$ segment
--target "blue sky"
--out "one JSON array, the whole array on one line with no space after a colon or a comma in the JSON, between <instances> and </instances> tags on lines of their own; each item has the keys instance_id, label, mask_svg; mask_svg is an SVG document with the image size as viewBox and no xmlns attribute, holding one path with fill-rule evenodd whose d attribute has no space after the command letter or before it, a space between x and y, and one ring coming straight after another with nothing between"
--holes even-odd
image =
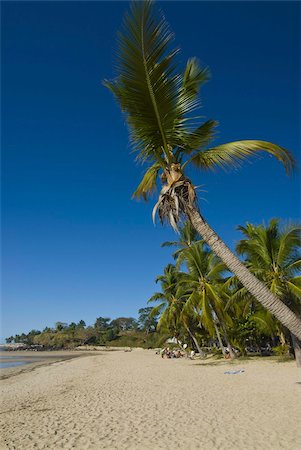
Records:
<instances>
[{"instance_id":1,"label":"blue sky","mask_svg":"<svg viewBox=\"0 0 301 450\"><path fill-rule=\"evenodd\" d=\"M155 199L149 203L131 201L131 197L144 169L135 164L130 149L124 120L110 93L101 85L101 80L112 76L116 32L128 6L128 2L2 2L2 126L3 174L2 215L3 264L2 337L36 328L41 329L58 321L72 322L82 319L91 324L97 316L134 316L156 289L154 279L171 260L170 249L160 248L160 244L175 237L172 230L151 224L151 210ZM296 2L160 2L181 48L180 62L183 66L188 57L195 56L211 68L212 80L202 89L203 115L220 121L217 143L240 139L255 139L270 140L291 150L299 159L300 137L299 132L300 114L299 105L300 53L299 24L300 4ZM235 227L248 221L256 223L275 217L298 220L299 174L288 179L279 163L267 156L247 164L239 171L211 174L195 173L193 181L204 189L201 210L211 224L232 249L239 235Z\"/></svg>"}]
</instances>

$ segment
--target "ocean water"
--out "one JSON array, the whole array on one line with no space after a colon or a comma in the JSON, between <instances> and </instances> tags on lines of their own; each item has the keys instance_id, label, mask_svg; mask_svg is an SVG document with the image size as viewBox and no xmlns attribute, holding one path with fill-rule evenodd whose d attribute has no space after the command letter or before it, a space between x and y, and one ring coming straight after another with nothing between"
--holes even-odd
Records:
<instances>
[{"instance_id":1,"label":"ocean water","mask_svg":"<svg viewBox=\"0 0 301 450\"><path fill-rule=\"evenodd\" d=\"M31 363L37 361L38 361L42 358L33 358L28 355L29 356L7 354L7 355L3 353L0 356L0 369L15 367L20 366Z\"/></svg>"},{"instance_id":2,"label":"ocean water","mask_svg":"<svg viewBox=\"0 0 301 450\"><path fill-rule=\"evenodd\" d=\"M15 367L20 366L33 362L34 361L25 360L27 361L2 361L0 357L0 369Z\"/></svg>"}]
</instances>

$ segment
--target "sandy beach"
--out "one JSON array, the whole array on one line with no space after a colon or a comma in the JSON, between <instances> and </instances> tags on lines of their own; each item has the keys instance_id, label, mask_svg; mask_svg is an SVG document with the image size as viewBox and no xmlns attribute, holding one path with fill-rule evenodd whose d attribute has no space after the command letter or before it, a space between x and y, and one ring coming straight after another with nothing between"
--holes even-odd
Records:
<instances>
[{"instance_id":1,"label":"sandy beach","mask_svg":"<svg viewBox=\"0 0 301 450\"><path fill-rule=\"evenodd\" d=\"M95 352L82 357L24 368L18 372L11 370L9 377L1 381L1 423L2 437L0 448L13 450L52 449L138 449L206 449L235 450L276 449L296 450L301 448L301 371L296 368L294 362L280 363L270 360L238 361L234 364L223 361L207 361L180 359L161 359L154 351L135 350L131 352ZM224 371L243 368L245 372L229 376Z\"/></svg>"}]
</instances>

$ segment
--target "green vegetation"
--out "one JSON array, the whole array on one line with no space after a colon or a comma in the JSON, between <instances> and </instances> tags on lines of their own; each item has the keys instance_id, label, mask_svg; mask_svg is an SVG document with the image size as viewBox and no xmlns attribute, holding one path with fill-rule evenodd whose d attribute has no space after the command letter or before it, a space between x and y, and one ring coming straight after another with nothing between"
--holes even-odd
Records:
<instances>
[{"instance_id":1,"label":"green vegetation","mask_svg":"<svg viewBox=\"0 0 301 450\"><path fill-rule=\"evenodd\" d=\"M182 67L177 57L178 50L172 47L173 35L164 17L151 1L134 1L124 19L122 31L118 35L116 74L115 80L104 80L104 85L112 92L127 120L133 149L137 152L137 159L146 164L148 168L133 197L147 199L160 183L162 187L159 198L153 210L153 220L157 212L162 223L168 221L176 231L181 218L187 220L245 288L297 338L301 339L301 318L274 291L268 287L260 277L256 277L225 244L209 225L199 211L195 187L186 174L191 165L201 170L213 171L219 168L228 169L240 167L244 160L263 151L277 158L283 165L288 173L294 169L295 161L289 151L273 143L260 140L246 140L232 142L216 146L211 146L217 124L213 119L200 123L200 114L195 112L200 106L199 93L203 85L209 78L209 69L200 66L196 58L192 58L187 61L186 67Z\"/></svg>"},{"instance_id":2,"label":"green vegetation","mask_svg":"<svg viewBox=\"0 0 301 450\"><path fill-rule=\"evenodd\" d=\"M300 346L298 340L244 288L236 276L230 273L224 264L197 235L189 233L190 225L186 223L180 231L178 242L164 243L163 246L172 245L180 249L173 254L176 264L169 264L164 270L163 275L156 277L161 285L161 291L154 294L148 301L158 303L153 309L153 315L160 315L157 329L164 333L168 333L183 342L188 342L202 354L205 348L216 344L225 355L225 347L231 358L249 353L272 354L272 347L274 355L285 356L295 353L300 363ZM301 281L300 226L290 225L280 227L279 220L273 219L267 226L261 225L257 226L250 224L238 228L245 236L237 245L237 251L244 259L244 264L261 279L270 290L278 295L297 315L301 316Z\"/></svg>"},{"instance_id":3,"label":"green vegetation","mask_svg":"<svg viewBox=\"0 0 301 450\"><path fill-rule=\"evenodd\" d=\"M43 331L33 330L26 334L24 333L6 338L6 343L23 343L29 346L41 346L45 349L52 349L73 348L82 345L105 345L120 346L141 347L145 348L152 347L156 347L161 337L156 331L157 320L154 315L150 316L151 307L139 309L138 321L131 317L121 317L111 320L110 318L98 317L93 326L87 326L82 319L77 324L73 322L69 324L61 322L57 322L53 328L46 327Z\"/></svg>"}]
</instances>

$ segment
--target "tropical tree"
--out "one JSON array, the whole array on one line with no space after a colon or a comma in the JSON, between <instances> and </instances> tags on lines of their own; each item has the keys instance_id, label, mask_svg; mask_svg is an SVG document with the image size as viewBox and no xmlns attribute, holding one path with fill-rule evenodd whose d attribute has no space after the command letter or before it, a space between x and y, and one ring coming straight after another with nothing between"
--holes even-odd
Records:
<instances>
[{"instance_id":1,"label":"tropical tree","mask_svg":"<svg viewBox=\"0 0 301 450\"><path fill-rule=\"evenodd\" d=\"M232 323L231 319L225 310L225 304L223 291L226 272L226 266L207 246L202 240L193 244L188 248L182 251L179 256L177 262L178 268L184 262L189 272L184 274L181 282L184 289L186 286L186 295L187 299L182 313L189 313L193 312L198 314L199 320L211 336L216 335L219 341L221 348L224 354L224 347L222 343L218 327L220 326L228 347L231 358L235 357L228 335L227 328L227 323Z\"/></svg>"},{"instance_id":2,"label":"tropical tree","mask_svg":"<svg viewBox=\"0 0 301 450\"><path fill-rule=\"evenodd\" d=\"M131 330L137 328L137 322L134 318L130 317L120 317L111 321L110 326L112 326L112 327L122 331Z\"/></svg>"},{"instance_id":3,"label":"tropical tree","mask_svg":"<svg viewBox=\"0 0 301 450\"><path fill-rule=\"evenodd\" d=\"M110 323L111 319L109 318L98 317L95 322L94 327L96 329L99 331L104 331L110 328Z\"/></svg>"},{"instance_id":4,"label":"tropical tree","mask_svg":"<svg viewBox=\"0 0 301 450\"><path fill-rule=\"evenodd\" d=\"M157 322L157 315L153 314L151 314L153 308L151 307L146 307L144 308L140 308L138 311L139 316L138 317L138 323L140 330L145 331L148 333L156 330Z\"/></svg>"},{"instance_id":5,"label":"tropical tree","mask_svg":"<svg viewBox=\"0 0 301 450\"><path fill-rule=\"evenodd\" d=\"M168 264L164 270L164 274L157 277L155 282L160 282L161 286L161 292L156 292L147 302L159 302L159 304L153 308L151 314L156 315L160 314L160 318L157 327L158 330L165 330L167 331L180 342L184 334L188 334L201 356L206 356L202 350L192 327L193 320L196 318L193 311L189 311L189 314L183 309L186 302L183 289L181 284L184 274L178 271L178 270L173 264Z\"/></svg>"},{"instance_id":6,"label":"tropical tree","mask_svg":"<svg viewBox=\"0 0 301 450\"><path fill-rule=\"evenodd\" d=\"M56 331L61 331L67 328L68 324L64 322L57 322L56 321L55 326Z\"/></svg>"},{"instance_id":7,"label":"tropical tree","mask_svg":"<svg viewBox=\"0 0 301 450\"><path fill-rule=\"evenodd\" d=\"M173 257L176 259L181 251L186 248L191 246L194 241L200 240L200 236L192 225L190 221L186 221L183 226L179 227L179 236L177 241L167 241L163 243L162 243L161 247L172 247L170 246L178 247L178 251L177 249L173 254Z\"/></svg>"},{"instance_id":8,"label":"tropical tree","mask_svg":"<svg viewBox=\"0 0 301 450\"><path fill-rule=\"evenodd\" d=\"M130 13L125 16L123 30L118 34L117 68L117 77L111 81L105 80L104 85L111 90L126 115L133 147L138 153L137 159L149 166L140 184L135 192L133 197L146 199L155 189L159 180L163 186L153 212L153 219L157 211L162 223L167 220L175 229L182 216L187 217L196 230L249 291L293 333L301 339L301 319L247 269L212 229L199 212L195 187L186 175L186 169L190 164L204 170L214 170L219 167L224 168L238 168L245 159L263 150L277 158L289 173L294 168L294 159L286 149L272 143L260 140L246 140L232 142L212 147L211 143L217 123L213 120L209 120L196 126L197 118L194 113L200 104L198 99L200 88L209 78L208 68L201 68L196 58L189 59L183 72L178 68L176 59L178 50L171 48L173 36L162 14L155 10L152 1L132 2Z\"/></svg>"},{"instance_id":9,"label":"tropical tree","mask_svg":"<svg viewBox=\"0 0 301 450\"><path fill-rule=\"evenodd\" d=\"M272 219L268 225L254 225L249 223L244 227L239 225L238 229L243 233L244 237L237 245L237 251L240 255L245 257L246 264L250 271L256 275L256 277L263 281L270 291L281 299L289 308L295 312L301 318L301 227L297 225L289 225L281 227L279 223L279 219ZM295 352L297 364L301 366L301 342L292 332L292 340ZM245 296L247 291L243 288L236 294Z\"/></svg>"},{"instance_id":10,"label":"tropical tree","mask_svg":"<svg viewBox=\"0 0 301 450\"><path fill-rule=\"evenodd\" d=\"M85 328L86 326L86 324L84 320L80 320L77 325L78 328Z\"/></svg>"}]
</instances>

